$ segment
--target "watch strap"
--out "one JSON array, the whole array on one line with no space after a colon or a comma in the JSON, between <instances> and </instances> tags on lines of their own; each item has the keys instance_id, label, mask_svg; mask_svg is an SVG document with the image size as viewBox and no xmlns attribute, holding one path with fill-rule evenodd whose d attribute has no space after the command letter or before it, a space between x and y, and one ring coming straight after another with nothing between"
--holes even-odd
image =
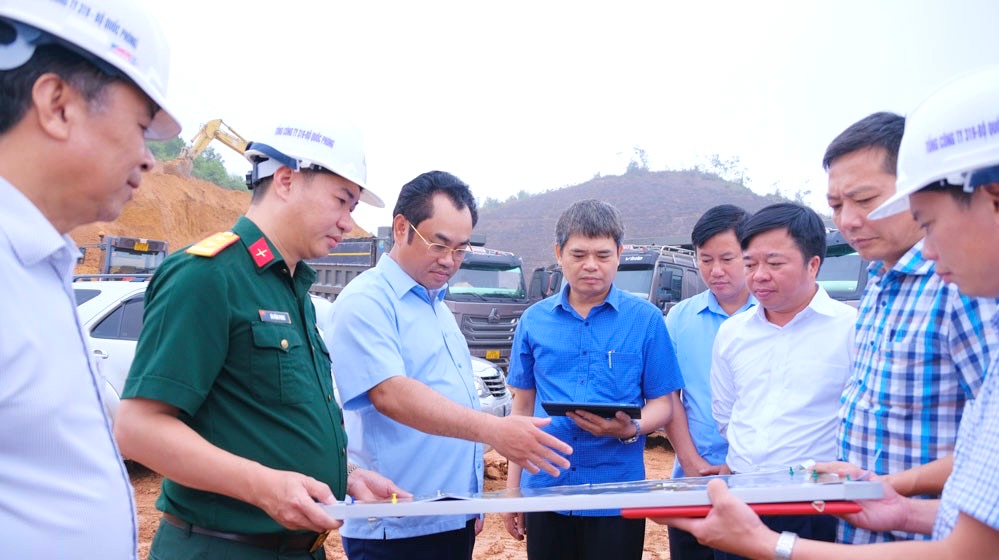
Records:
<instances>
[{"instance_id":1,"label":"watch strap","mask_svg":"<svg viewBox=\"0 0 999 560\"><path fill-rule=\"evenodd\" d=\"M634 435L628 438L619 438L619 441L623 444L628 444L635 443L641 435L641 427L639 421L636 419L632 418L631 422L634 426L636 431Z\"/></svg>"},{"instance_id":2,"label":"watch strap","mask_svg":"<svg viewBox=\"0 0 999 560\"><path fill-rule=\"evenodd\" d=\"M793 549L798 537L796 533L785 531L779 535L775 548L775 560L791 560Z\"/></svg>"}]
</instances>

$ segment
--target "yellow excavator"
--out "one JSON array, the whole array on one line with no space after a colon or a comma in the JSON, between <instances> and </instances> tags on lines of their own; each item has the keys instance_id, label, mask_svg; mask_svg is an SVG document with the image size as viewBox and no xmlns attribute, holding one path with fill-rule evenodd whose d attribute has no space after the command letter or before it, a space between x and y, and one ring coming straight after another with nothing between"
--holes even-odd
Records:
<instances>
[{"instance_id":1,"label":"yellow excavator","mask_svg":"<svg viewBox=\"0 0 999 560\"><path fill-rule=\"evenodd\" d=\"M248 141L230 127L220 119L214 119L205 123L186 146L182 149L178 157L164 163L164 171L171 174L189 176L192 170L194 161L208 146L212 140L217 140L242 155L245 151Z\"/></svg>"}]
</instances>

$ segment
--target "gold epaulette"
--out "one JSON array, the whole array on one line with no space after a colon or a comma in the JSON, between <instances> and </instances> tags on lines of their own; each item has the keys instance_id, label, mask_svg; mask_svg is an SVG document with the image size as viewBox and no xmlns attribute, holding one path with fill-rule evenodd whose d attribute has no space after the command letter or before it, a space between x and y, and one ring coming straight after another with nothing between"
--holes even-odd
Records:
<instances>
[{"instance_id":1,"label":"gold epaulette","mask_svg":"<svg viewBox=\"0 0 999 560\"><path fill-rule=\"evenodd\" d=\"M186 250L187 253L204 257L213 257L227 247L233 244L239 239L239 235L229 231L217 233L193 245Z\"/></svg>"}]
</instances>

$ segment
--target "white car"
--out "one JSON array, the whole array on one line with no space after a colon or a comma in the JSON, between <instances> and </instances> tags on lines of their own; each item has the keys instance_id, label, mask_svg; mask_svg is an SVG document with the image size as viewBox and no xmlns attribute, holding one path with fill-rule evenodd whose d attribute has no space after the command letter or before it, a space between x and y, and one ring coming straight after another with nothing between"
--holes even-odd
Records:
<instances>
[{"instance_id":1,"label":"white car","mask_svg":"<svg viewBox=\"0 0 999 560\"><path fill-rule=\"evenodd\" d=\"M77 306L77 311L98 370L105 379L103 394L105 407L111 417L115 414L123 386L135 354L136 345L143 322L144 296L148 281L103 280L99 281L77 281L73 283Z\"/></svg>"},{"instance_id":2,"label":"white car","mask_svg":"<svg viewBox=\"0 0 999 560\"><path fill-rule=\"evenodd\" d=\"M143 323L144 295L149 281L100 280L96 281L77 281L73 283L79 317L99 371L105 379L104 395L105 407L112 418L115 414L123 387L134 356L137 342ZM472 357L473 368L482 410L498 416L509 415L512 400L502 372L493 363ZM318 310L331 303L314 295L313 300Z\"/></svg>"}]
</instances>

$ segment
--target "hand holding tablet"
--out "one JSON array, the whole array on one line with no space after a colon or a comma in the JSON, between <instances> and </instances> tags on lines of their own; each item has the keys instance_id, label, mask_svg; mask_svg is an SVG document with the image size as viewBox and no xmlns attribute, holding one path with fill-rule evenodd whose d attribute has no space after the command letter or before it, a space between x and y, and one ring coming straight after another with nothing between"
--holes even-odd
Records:
<instances>
[{"instance_id":1,"label":"hand holding tablet","mask_svg":"<svg viewBox=\"0 0 999 560\"><path fill-rule=\"evenodd\" d=\"M604 418L614 418L616 411L622 411L635 420L641 418L641 407L637 405L614 403L593 403L551 402L547 401L542 403L543 409L551 416L565 416L567 412L573 412L577 410L581 410L586 411Z\"/></svg>"}]
</instances>

